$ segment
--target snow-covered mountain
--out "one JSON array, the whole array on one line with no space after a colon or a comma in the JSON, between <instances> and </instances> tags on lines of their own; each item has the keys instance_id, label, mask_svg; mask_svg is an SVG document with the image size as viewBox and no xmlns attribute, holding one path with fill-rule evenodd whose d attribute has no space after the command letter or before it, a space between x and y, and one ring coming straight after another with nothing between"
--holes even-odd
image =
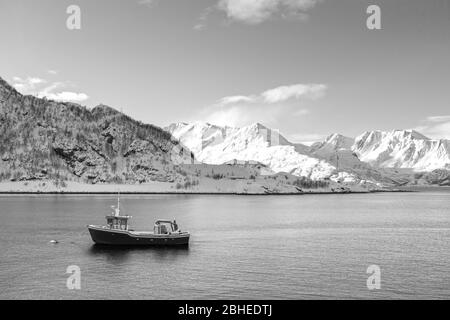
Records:
<instances>
[{"instance_id":1,"label":"snow-covered mountain","mask_svg":"<svg viewBox=\"0 0 450 320\"><path fill-rule=\"evenodd\" d=\"M178 139L186 146L191 146L195 149L191 150L195 155L200 155L205 148L214 146L223 143L226 137L238 130L238 128L224 127L198 122L190 124L184 123L174 123L164 129L171 133L174 137Z\"/></svg>"},{"instance_id":2,"label":"snow-covered mountain","mask_svg":"<svg viewBox=\"0 0 450 320\"><path fill-rule=\"evenodd\" d=\"M443 168L450 169L450 140L441 139L439 140L433 140L413 130L395 130L390 132L376 131L369 131L364 133L356 138L352 150L358 155L359 159L376 167L389 168L409 168L415 171L430 171Z\"/></svg>"},{"instance_id":3,"label":"snow-covered mountain","mask_svg":"<svg viewBox=\"0 0 450 320\"><path fill-rule=\"evenodd\" d=\"M335 133L330 135L322 142L318 142L314 143L311 147L316 150L321 148L323 147L327 147L334 150L340 150L344 149L348 150L351 149L351 148L354 143L354 139L349 137L347 137L337 133Z\"/></svg>"},{"instance_id":4,"label":"snow-covered mountain","mask_svg":"<svg viewBox=\"0 0 450 320\"><path fill-rule=\"evenodd\" d=\"M197 159L202 162L212 164L228 163L234 160L245 161L256 161L265 165L274 172L287 172L299 176L304 176L314 179L330 178L332 180L352 181L367 180L401 184L408 179L395 173L394 168L405 168L417 171L431 171L437 169L450 169L449 146L449 140L432 140L417 132L408 130L387 132L375 131L365 133L354 139L338 134L332 134L322 142L318 142L310 146L291 143L276 131L257 123L242 128L222 127L206 123L197 122L192 124L182 123L173 124L166 128L176 139L193 151Z\"/></svg>"},{"instance_id":5,"label":"snow-covered mountain","mask_svg":"<svg viewBox=\"0 0 450 320\"><path fill-rule=\"evenodd\" d=\"M300 152L310 149L306 146L291 143L276 131L257 123L241 128L221 127L205 123L198 122L191 124L181 123L173 124L166 128L174 137L178 139L194 153L197 160L210 164L221 164L235 160L242 161L256 161L266 165L275 172L287 172L299 176L303 176L318 180L330 177L336 168L326 161L302 153Z\"/></svg>"},{"instance_id":6,"label":"snow-covered mountain","mask_svg":"<svg viewBox=\"0 0 450 320\"><path fill-rule=\"evenodd\" d=\"M339 170L346 169L362 168L366 168L369 166L361 161L357 156L351 149L355 139L344 136L340 134L332 134L325 139L325 141L315 143L310 147L309 152L310 155L326 161L334 166Z\"/></svg>"}]
</instances>

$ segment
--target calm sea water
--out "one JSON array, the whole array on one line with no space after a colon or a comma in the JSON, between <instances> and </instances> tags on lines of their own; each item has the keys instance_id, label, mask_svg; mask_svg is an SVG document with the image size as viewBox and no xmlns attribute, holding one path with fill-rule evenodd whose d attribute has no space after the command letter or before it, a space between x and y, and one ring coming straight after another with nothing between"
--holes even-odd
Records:
<instances>
[{"instance_id":1,"label":"calm sea water","mask_svg":"<svg viewBox=\"0 0 450 320\"><path fill-rule=\"evenodd\" d=\"M125 211L133 216L132 223L136 229L151 229L156 218L176 218L181 228L192 233L189 249L107 249L94 246L86 228L87 224L103 224L104 217L116 200L115 196L102 196L0 195L0 299L53 299L212 299L216 298L251 299L297 299L362 298L375 299L450 298L450 192L442 190L431 192L334 195L278 196L155 195L120 197ZM381 290L367 290L366 268L373 263L381 267ZM74 264L81 268L81 290L68 290L66 286L66 267ZM59 240L58 244L48 243L53 239Z\"/></svg>"}]
</instances>

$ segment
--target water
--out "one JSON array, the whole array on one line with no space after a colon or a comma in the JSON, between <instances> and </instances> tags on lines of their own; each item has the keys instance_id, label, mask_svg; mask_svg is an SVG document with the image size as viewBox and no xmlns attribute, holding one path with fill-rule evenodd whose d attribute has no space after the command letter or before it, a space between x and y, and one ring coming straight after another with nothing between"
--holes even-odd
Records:
<instances>
[{"instance_id":1,"label":"water","mask_svg":"<svg viewBox=\"0 0 450 320\"><path fill-rule=\"evenodd\" d=\"M69 195L0 196L0 299L81 299L85 298L118 299L301 299L360 298L375 299L450 298L450 191L441 190L430 192L332 195L277 196L157 195L121 196L121 202L127 213L133 215L132 224L137 229L151 229L156 218L176 218L181 228L192 232L189 249L104 249L93 246L85 224L103 224L104 217L116 200L114 195L91 196ZM67 290L66 285L66 267L77 264L81 269L81 290ZM373 263L381 267L381 290L368 290L366 268ZM48 243L53 239L59 240L58 244Z\"/></svg>"}]
</instances>

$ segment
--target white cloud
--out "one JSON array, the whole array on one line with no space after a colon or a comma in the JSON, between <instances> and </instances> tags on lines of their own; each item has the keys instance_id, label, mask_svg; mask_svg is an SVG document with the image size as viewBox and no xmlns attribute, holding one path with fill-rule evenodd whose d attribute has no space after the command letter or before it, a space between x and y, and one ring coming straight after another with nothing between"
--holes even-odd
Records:
<instances>
[{"instance_id":1,"label":"white cloud","mask_svg":"<svg viewBox=\"0 0 450 320\"><path fill-rule=\"evenodd\" d=\"M257 24L263 21L268 19L277 9L278 1L274 0L221 0L219 3L219 8L227 13L227 16L232 19L245 22L251 24Z\"/></svg>"},{"instance_id":2,"label":"white cloud","mask_svg":"<svg viewBox=\"0 0 450 320\"><path fill-rule=\"evenodd\" d=\"M252 102L256 100L256 98L252 96L248 96L239 95L235 96L230 96L224 97L219 100L218 104L223 105L231 104L235 103L246 102Z\"/></svg>"},{"instance_id":3,"label":"white cloud","mask_svg":"<svg viewBox=\"0 0 450 320\"><path fill-rule=\"evenodd\" d=\"M197 31L200 31L206 28L206 25L202 23L197 23L199 24L194 25L193 29Z\"/></svg>"},{"instance_id":4,"label":"white cloud","mask_svg":"<svg viewBox=\"0 0 450 320\"><path fill-rule=\"evenodd\" d=\"M87 100L89 97L84 93L79 93L63 91L64 92L54 93L49 93L43 96L47 98L48 99L58 101L70 101L79 102Z\"/></svg>"},{"instance_id":5,"label":"white cloud","mask_svg":"<svg viewBox=\"0 0 450 320\"><path fill-rule=\"evenodd\" d=\"M282 86L272 89L266 91L262 93L265 102L270 103L274 103L284 101L293 98L308 97L312 99L316 99L322 97L327 87L322 84L295 84L297 85Z\"/></svg>"},{"instance_id":6,"label":"white cloud","mask_svg":"<svg viewBox=\"0 0 450 320\"><path fill-rule=\"evenodd\" d=\"M304 20L306 16L305 12L309 10L322 0L220 0L218 4L219 9L226 12L228 18L250 24L257 24L265 21L277 14L282 17L293 16L297 15Z\"/></svg>"},{"instance_id":7,"label":"white cloud","mask_svg":"<svg viewBox=\"0 0 450 320\"><path fill-rule=\"evenodd\" d=\"M203 10L203 11L198 19L198 22L194 25L193 29L197 31L200 31L206 28L206 25L208 17L215 9L215 7L211 6Z\"/></svg>"},{"instance_id":8,"label":"white cloud","mask_svg":"<svg viewBox=\"0 0 450 320\"><path fill-rule=\"evenodd\" d=\"M229 107L211 110L212 112L207 111L207 115L204 118L206 122L211 123L222 126L228 126L239 127L247 125L254 122L263 122L269 124L273 122L276 114L276 110L270 110L267 112L265 112L258 117L255 117L255 114L259 111L253 106L249 106L245 107L237 105Z\"/></svg>"},{"instance_id":9,"label":"white cloud","mask_svg":"<svg viewBox=\"0 0 450 320\"><path fill-rule=\"evenodd\" d=\"M427 117L427 121L434 122L441 122L450 121L450 115L446 115L442 116L431 116Z\"/></svg>"},{"instance_id":10,"label":"white cloud","mask_svg":"<svg viewBox=\"0 0 450 320\"><path fill-rule=\"evenodd\" d=\"M48 83L47 80L35 77L28 77L24 79L20 77L13 77L12 86L17 90L23 94L28 95L33 95L40 98L45 98L58 101L70 101L79 102L87 100L89 97L84 93L78 93L65 90L63 92L63 89L69 86L67 83L61 82L56 82Z\"/></svg>"},{"instance_id":11,"label":"white cloud","mask_svg":"<svg viewBox=\"0 0 450 320\"><path fill-rule=\"evenodd\" d=\"M300 109L298 110L294 112L293 111L293 116L298 117L306 115L310 113L311 112L307 109Z\"/></svg>"},{"instance_id":12,"label":"white cloud","mask_svg":"<svg viewBox=\"0 0 450 320\"><path fill-rule=\"evenodd\" d=\"M36 89L38 85L46 83L47 82L43 79L35 77L32 77L28 76L27 78L23 78L15 76L13 79L12 84L15 89L20 91L23 93L28 94L36 90Z\"/></svg>"},{"instance_id":13,"label":"white cloud","mask_svg":"<svg viewBox=\"0 0 450 320\"><path fill-rule=\"evenodd\" d=\"M425 119L421 124L413 129L423 134L428 137L435 139L450 139L450 115L444 115L442 116L430 116Z\"/></svg>"},{"instance_id":14,"label":"white cloud","mask_svg":"<svg viewBox=\"0 0 450 320\"><path fill-rule=\"evenodd\" d=\"M47 73L53 75L57 75L58 73L58 71L56 70L47 70Z\"/></svg>"},{"instance_id":15,"label":"white cloud","mask_svg":"<svg viewBox=\"0 0 450 320\"><path fill-rule=\"evenodd\" d=\"M30 78L27 78L30 84L31 83L33 85L41 84L46 82L47 81L40 78L32 77L28 77Z\"/></svg>"},{"instance_id":16,"label":"white cloud","mask_svg":"<svg viewBox=\"0 0 450 320\"><path fill-rule=\"evenodd\" d=\"M314 100L324 96L326 89L326 85L320 84L294 84L296 85L283 86L268 90L259 94L227 96L220 99L213 105L205 108L198 117L193 121L200 119L214 124L240 127L255 122L262 122L268 125L277 125L284 117L301 117L310 113L303 105L304 100Z\"/></svg>"},{"instance_id":17,"label":"white cloud","mask_svg":"<svg viewBox=\"0 0 450 320\"><path fill-rule=\"evenodd\" d=\"M152 7L156 4L158 0L139 0L138 3L139 5L143 5L148 7Z\"/></svg>"},{"instance_id":18,"label":"white cloud","mask_svg":"<svg viewBox=\"0 0 450 320\"><path fill-rule=\"evenodd\" d=\"M271 104L283 102L292 99L298 99L303 98L313 100L323 97L327 89L326 84L295 84L293 85L286 85L267 90L258 95L243 95L227 96L220 99L217 104L222 106L224 105L240 103L262 103Z\"/></svg>"}]
</instances>

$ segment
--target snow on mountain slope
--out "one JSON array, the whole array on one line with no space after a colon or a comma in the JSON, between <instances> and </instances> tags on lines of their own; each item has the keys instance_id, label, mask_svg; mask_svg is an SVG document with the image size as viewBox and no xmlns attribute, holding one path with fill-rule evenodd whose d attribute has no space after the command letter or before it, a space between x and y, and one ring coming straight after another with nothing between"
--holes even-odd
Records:
<instances>
[{"instance_id":1,"label":"snow on mountain slope","mask_svg":"<svg viewBox=\"0 0 450 320\"><path fill-rule=\"evenodd\" d=\"M336 134L332 134L326 138L326 140L322 142L318 142L314 143L311 147L316 150L326 146L330 148L335 150L344 149L350 150L354 142L354 139L349 137L344 136L340 134L334 133Z\"/></svg>"},{"instance_id":2,"label":"snow on mountain slope","mask_svg":"<svg viewBox=\"0 0 450 320\"><path fill-rule=\"evenodd\" d=\"M328 162L334 166L338 169L345 169L364 168L368 167L368 165L360 161L355 153L350 150L354 142L354 139L338 134L333 134L328 136L325 141L315 143L311 146L310 151L310 155L317 158L322 159Z\"/></svg>"},{"instance_id":3,"label":"snow on mountain slope","mask_svg":"<svg viewBox=\"0 0 450 320\"><path fill-rule=\"evenodd\" d=\"M416 171L430 171L441 168L450 168L450 141L445 139L437 140L433 140L413 130L395 130L390 132L376 131L368 131L357 137L352 149L358 156L361 161L366 162L376 167L389 168L410 168Z\"/></svg>"},{"instance_id":4,"label":"snow on mountain slope","mask_svg":"<svg viewBox=\"0 0 450 320\"><path fill-rule=\"evenodd\" d=\"M189 148L189 146L195 148L191 151L196 155L199 154L207 147L217 145L223 142L228 135L237 130L236 128L228 127L221 127L205 123L197 122L192 124L182 123L174 123L164 129L169 132L183 144Z\"/></svg>"},{"instance_id":5,"label":"snow on mountain slope","mask_svg":"<svg viewBox=\"0 0 450 320\"><path fill-rule=\"evenodd\" d=\"M234 160L247 161L256 161L266 165L275 172L288 172L298 176L304 176L314 179L323 179L331 176L336 168L325 161L298 152L299 149L307 149L307 146L295 145L291 143L276 131L257 123L242 128L220 127L205 123L183 124L173 124L166 128L174 137L178 139L191 150L192 150L199 161L210 164L220 164Z\"/></svg>"}]
</instances>

